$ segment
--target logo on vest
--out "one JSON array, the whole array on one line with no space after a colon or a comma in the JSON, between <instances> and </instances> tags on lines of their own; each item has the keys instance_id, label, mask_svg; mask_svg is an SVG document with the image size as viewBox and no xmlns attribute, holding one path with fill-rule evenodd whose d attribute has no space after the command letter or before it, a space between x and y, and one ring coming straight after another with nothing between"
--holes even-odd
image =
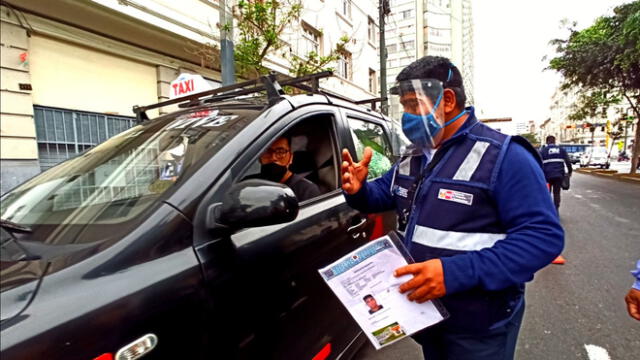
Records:
<instances>
[{"instance_id":1,"label":"logo on vest","mask_svg":"<svg viewBox=\"0 0 640 360\"><path fill-rule=\"evenodd\" d=\"M402 197L407 198L408 196L408 189L406 189L400 186L396 185L394 191L395 194Z\"/></svg>"},{"instance_id":2,"label":"logo on vest","mask_svg":"<svg viewBox=\"0 0 640 360\"><path fill-rule=\"evenodd\" d=\"M560 148L551 148L548 150L548 154L559 154L560 152Z\"/></svg>"},{"instance_id":3,"label":"logo on vest","mask_svg":"<svg viewBox=\"0 0 640 360\"><path fill-rule=\"evenodd\" d=\"M440 189L438 194L438 198L444 200L451 201L467 205L472 205L473 199L473 194L466 193L447 189Z\"/></svg>"}]
</instances>

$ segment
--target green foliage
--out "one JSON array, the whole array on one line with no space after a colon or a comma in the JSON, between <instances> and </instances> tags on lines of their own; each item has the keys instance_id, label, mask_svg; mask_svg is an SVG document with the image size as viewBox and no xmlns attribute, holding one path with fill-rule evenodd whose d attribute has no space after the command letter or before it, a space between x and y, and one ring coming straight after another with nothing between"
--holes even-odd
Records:
<instances>
[{"instance_id":1,"label":"green foliage","mask_svg":"<svg viewBox=\"0 0 640 360\"><path fill-rule=\"evenodd\" d=\"M605 112L611 105L619 103L624 97L637 113L640 96L640 0L629 3L615 8L613 16L598 18L592 26L582 30L576 30L573 25L569 26L570 36L566 39L556 39L550 42L556 46L558 56L549 61L549 68L557 71L563 75L564 79L563 89L576 88L581 89L583 94L579 97L573 119L579 119L594 115L599 112Z\"/></svg>"},{"instance_id":2,"label":"green foliage","mask_svg":"<svg viewBox=\"0 0 640 360\"><path fill-rule=\"evenodd\" d=\"M253 77L267 74L269 70L263 65L263 61L266 56L281 49L285 44L281 39L282 33L294 20L298 20L303 8L300 0L240 0L237 5L238 27L239 36L235 44L234 55L239 73Z\"/></svg>"},{"instance_id":3,"label":"green foliage","mask_svg":"<svg viewBox=\"0 0 640 360\"><path fill-rule=\"evenodd\" d=\"M328 55L322 56L313 51L309 52L304 58L296 55L291 55L289 61L291 65L290 72L294 77L302 76L328 70L333 71L334 69L328 65L339 59L341 54L346 50L346 45L351 39L347 36L343 36L335 47Z\"/></svg>"},{"instance_id":4,"label":"green foliage","mask_svg":"<svg viewBox=\"0 0 640 360\"><path fill-rule=\"evenodd\" d=\"M527 133L519 135L521 136L528 140L533 146L538 146L540 145L540 141L538 139L536 134L532 133Z\"/></svg>"},{"instance_id":5,"label":"green foliage","mask_svg":"<svg viewBox=\"0 0 640 360\"><path fill-rule=\"evenodd\" d=\"M564 76L563 89L576 89L580 92L569 120L578 120L605 114L611 105L619 104L624 98L636 115L636 124L635 145L632 157L632 172L634 174L640 152L640 0L635 1L616 7L612 16L604 16L597 19L594 24L584 30L575 30L575 24L569 26L570 36L566 39L556 39L550 42L556 46L557 56L549 61L549 68L557 71Z\"/></svg>"},{"instance_id":6,"label":"green foliage","mask_svg":"<svg viewBox=\"0 0 640 360\"><path fill-rule=\"evenodd\" d=\"M338 60L341 53L346 50L346 45L351 39L347 36L342 36L339 41L329 54L322 56L313 51L302 55L297 55L285 50L286 43L281 40L283 31L299 20L303 9L302 0L239 0L235 14L239 18L238 25L238 36L235 42L234 56L239 74L253 78L267 74L270 70L263 64L266 56L273 54L278 54L288 60L290 64L290 73L296 77L334 69L328 65Z\"/></svg>"}]
</instances>

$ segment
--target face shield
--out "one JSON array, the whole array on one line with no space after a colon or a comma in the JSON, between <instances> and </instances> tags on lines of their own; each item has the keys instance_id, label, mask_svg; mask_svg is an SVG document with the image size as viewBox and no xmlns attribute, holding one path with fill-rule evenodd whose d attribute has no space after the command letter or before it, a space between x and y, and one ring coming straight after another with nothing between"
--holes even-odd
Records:
<instances>
[{"instance_id":1,"label":"face shield","mask_svg":"<svg viewBox=\"0 0 640 360\"><path fill-rule=\"evenodd\" d=\"M390 89L391 99L391 104L399 107L402 111L399 122L396 122L394 132L399 136L401 135L413 145L411 153L438 147L444 138L444 127L454 122L466 112L462 112L447 122L445 118L443 99L445 85L439 79L411 79L400 81ZM450 68L447 78L447 82L451 79L452 73ZM410 151L403 151L404 155Z\"/></svg>"},{"instance_id":2,"label":"face shield","mask_svg":"<svg viewBox=\"0 0 640 360\"><path fill-rule=\"evenodd\" d=\"M444 89L442 82L436 79L411 79L398 82L390 91L391 95L397 99L391 101L398 104L402 110L401 119L399 125L401 134L418 149L425 149L437 147L442 139L443 134L442 129L447 125L444 120L444 112L441 105L443 98Z\"/></svg>"}]
</instances>

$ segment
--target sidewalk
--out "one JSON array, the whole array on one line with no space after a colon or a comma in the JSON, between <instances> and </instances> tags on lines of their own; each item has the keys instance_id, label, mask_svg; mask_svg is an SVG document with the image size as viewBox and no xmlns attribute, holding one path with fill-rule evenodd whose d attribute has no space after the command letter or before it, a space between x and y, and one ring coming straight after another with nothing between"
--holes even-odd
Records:
<instances>
[{"instance_id":1,"label":"sidewalk","mask_svg":"<svg viewBox=\"0 0 640 360\"><path fill-rule=\"evenodd\" d=\"M589 174L597 176L609 178L632 183L640 184L640 173L633 174L625 173L619 173L615 170L609 170L597 168L579 168L574 171L581 173Z\"/></svg>"}]
</instances>

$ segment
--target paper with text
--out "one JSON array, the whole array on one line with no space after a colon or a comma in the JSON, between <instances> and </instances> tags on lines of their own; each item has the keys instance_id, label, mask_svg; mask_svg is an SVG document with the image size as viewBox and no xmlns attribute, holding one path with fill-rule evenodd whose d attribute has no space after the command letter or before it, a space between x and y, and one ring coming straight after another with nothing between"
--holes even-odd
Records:
<instances>
[{"instance_id":1,"label":"paper with text","mask_svg":"<svg viewBox=\"0 0 640 360\"><path fill-rule=\"evenodd\" d=\"M443 314L437 306L431 301L420 304L408 300L405 295L400 293L398 289L400 285L412 278L411 274L397 278L393 275L395 270L407 264L406 260L389 236L385 236L368 243L335 262L319 270L320 274L356 321L377 350L381 348L443 320Z\"/></svg>"}]
</instances>

